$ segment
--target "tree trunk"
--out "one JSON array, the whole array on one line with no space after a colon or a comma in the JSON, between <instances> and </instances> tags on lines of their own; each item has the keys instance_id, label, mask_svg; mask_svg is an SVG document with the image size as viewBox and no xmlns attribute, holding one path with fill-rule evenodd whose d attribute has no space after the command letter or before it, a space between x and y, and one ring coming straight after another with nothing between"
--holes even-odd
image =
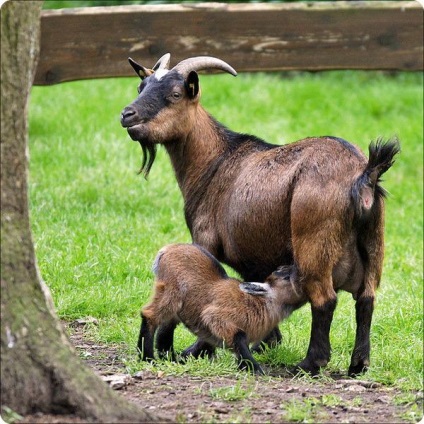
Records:
<instances>
[{"instance_id":1,"label":"tree trunk","mask_svg":"<svg viewBox=\"0 0 424 424\"><path fill-rule=\"evenodd\" d=\"M28 166L27 147L27 115L28 99L35 72L39 46L39 17L42 1L12 1L3 4L1 11L1 213L1 405L23 415L37 411L58 414L73 414L89 420L101 422L155 422L159 419L127 402L113 391L79 360L72 348L55 314L49 290L38 274L29 221L27 179Z\"/></svg>"}]
</instances>

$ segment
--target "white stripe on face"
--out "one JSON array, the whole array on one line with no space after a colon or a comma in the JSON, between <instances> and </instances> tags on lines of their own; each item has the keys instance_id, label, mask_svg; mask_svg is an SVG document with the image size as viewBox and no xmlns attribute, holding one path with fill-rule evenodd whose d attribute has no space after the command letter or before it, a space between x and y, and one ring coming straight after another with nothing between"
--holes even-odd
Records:
<instances>
[{"instance_id":1,"label":"white stripe on face","mask_svg":"<svg viewBox=\"0 0 424 424\"><path fill-rule=\"evenodd\" d=\"M170 70L163 69L159 69L152 75L159 81L160 81L162 77L168 73L169 71Z\"/></svg>"},{"instance_id":2,"label":"white stripe on face","mask_svg":"<svg viewBox=\"0 0 424 424\"><path fill-rule=\"evenodd\" d=\"M267 283L255 282L251 282L249 283L255 286L259 289L267 291L270 291L270 285Z\"/></svg>"},{"instance_id":3,"label":"white stripe on face","mask_svg":"<svg viewBox=\"0 0 424 424\"><path fill-rule=\"evenodd\" d=\"M268 283L250 282L246 282L244 283L240 283L239 286L240 290L251 295L260 296L266 296L270 294L271 292L271 288L269 284Z\"/></svg>"}]
</instances>

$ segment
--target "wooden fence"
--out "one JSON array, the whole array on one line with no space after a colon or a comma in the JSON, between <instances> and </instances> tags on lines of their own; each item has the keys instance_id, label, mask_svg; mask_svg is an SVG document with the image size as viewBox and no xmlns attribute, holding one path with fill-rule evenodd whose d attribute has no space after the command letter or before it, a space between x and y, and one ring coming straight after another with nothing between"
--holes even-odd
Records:
<instances>
[{"instance_id":1,"label":"wooden fence","mask_svg":"<svg viewBox=\"0 0 424 424\"><path fill-rule=\"evenodd\" d=\"M43 11L41 18L41 52L35 80L36 86L83 79L134 75L127 62L128 55L146 66L152 66L163 53L170 52L172 64L190 56L205 55L216 56L228 62L239 72L250 71L352 69L377 70L423 70L423 7L416 1L335 1L310 3L236 4L212 3L102 7Z\"/></svg>"}]
</instances>

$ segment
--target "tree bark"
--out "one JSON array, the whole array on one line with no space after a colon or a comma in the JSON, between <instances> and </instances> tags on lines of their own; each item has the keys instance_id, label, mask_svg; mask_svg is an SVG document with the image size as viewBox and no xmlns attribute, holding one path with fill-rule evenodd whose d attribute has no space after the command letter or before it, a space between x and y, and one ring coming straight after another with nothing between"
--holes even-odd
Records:
<instances>
[{"instance_id":1,"label":"tree bark","mask_svg":"<svg viewBox=\"0 0 424 424\"><path fill-rule=\"evenodd\" d=\"M39 18L42 1L15 1L4 3L1 9L1 319L1 405L23 415L35 412L59 414L72 414L91 421L104 422L156 422L160 419L127 402L113 391L79 360L72 348L56 316L49 290L39 276L30 229L29 218L27 179L28 167L27 144L27 111L29 94L35 73L39 46Z\"/></svg>"}]
</instances>

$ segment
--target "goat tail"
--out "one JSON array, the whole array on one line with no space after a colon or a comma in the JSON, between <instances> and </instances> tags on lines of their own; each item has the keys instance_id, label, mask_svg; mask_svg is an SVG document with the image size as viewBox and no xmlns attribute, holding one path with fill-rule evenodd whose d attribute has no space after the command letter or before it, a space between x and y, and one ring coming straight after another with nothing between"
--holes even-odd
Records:
<instances>
[{"instance_id":1,"label":"goat tail","mask_svg":"<svg viewBox=\"0 0 424 424\"><path fill-rule=\"evenodd\" d=\"M157 276L159 272L159 265L160 261L166 250L166 247L168 246L166 246L161 249L160 249L155 258L152 268L153 273Z\"/></svg>"},{"instance_id":2,"label":"goat tail","mask_svg":"<svg viewBox=\"0 0 424 424\"><path fill-rule=\"evenodd\" d=\"M369 158L368 163L363 173L355 182L352 188L352 195L355 206L357 217L361 217L372 209L373 204L376 197L385 197L386 192L380 184L381 180L381 175L387 171L394 163L395 157L400 151L400 145L398 139L395 137L386 141L380 138L373 142L369 146Z\"/></svg>"},{"instance_id":3,"label":"goat tail","mask_svg":"<svg viewBox=\"0 0 424 424\"><path fill-rule=\"evenodd\" d=\"M381 175L387 171L394 163L394 156L400 152L400 145L397 138L388 139L386 142L380 138L373 142L369 146L369 159L368 164L364 172L369 175L370 182L373 184L377 184Z\"/></svg>"}]
</instances>

